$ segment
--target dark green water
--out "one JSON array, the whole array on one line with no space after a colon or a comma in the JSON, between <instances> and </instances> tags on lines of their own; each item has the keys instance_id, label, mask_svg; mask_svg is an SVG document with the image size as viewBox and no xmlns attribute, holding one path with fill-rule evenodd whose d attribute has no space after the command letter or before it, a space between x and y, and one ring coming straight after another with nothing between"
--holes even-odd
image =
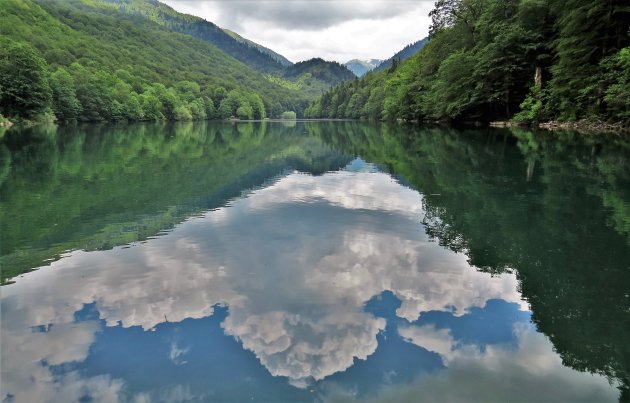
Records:
<instances>
[{"instance_id":1,"label":"dark green water","mask_svg":"<svg viewBox=\"0 0 630 403\"><path fill-rule=\"evenodd\" d=\"M14 282L1 287L1 398L8 402L132 401L493 401L616 401L630 399L630 139L616 136L581 136L569 133L534 133L522 130L464 130L374 125L345 122L306 123L141 125L11 128L0 140L1 277Z\"/></svg>"}]
</instances>

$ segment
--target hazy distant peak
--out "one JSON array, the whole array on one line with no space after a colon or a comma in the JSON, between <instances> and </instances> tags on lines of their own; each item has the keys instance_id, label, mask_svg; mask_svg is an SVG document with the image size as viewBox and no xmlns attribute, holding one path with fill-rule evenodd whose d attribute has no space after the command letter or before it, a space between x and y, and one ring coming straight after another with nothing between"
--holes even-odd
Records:
<instances>
[{"instance_id":1,"label":"hazy distant peak","mask_svg":"<svg viewBox=\"0 0 630 403\"><path fill-rule=\"evenodd\" d=\"M361 77L377 67L382 63L382 60L376 59L371 59L363 60L357 59L353 59L343 64L347 67L347 68L353 72L356 76Z\"/></svg>"}]
</instances>

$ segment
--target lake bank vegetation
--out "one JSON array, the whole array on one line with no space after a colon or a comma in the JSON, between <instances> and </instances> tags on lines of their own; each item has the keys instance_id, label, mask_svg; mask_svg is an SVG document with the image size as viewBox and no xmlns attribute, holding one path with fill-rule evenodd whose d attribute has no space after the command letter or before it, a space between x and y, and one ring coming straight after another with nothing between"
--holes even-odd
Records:
<instances>
[{"instance_id":1,"label":"lake bank vegetation","mask_svg":"<svg viewBox=\"0 0 630 403\"><path fill-rule=\"evenodd\" d=\"M556 120L565 122L588 121L620 122L626 125L630 120L630 41L629 33L630 7L622 0L438 0L432 13L431 41L418 54L379 73L368 73L363 79L346 82L328 91L307 109L306 116L382 120L427 121L478 121L513 120L518 122L535 123Z\"/></svg>"},{"instance_id":2,"label":"lake bank vegetation","mask_svg":"<svg viewBox=\"0 0 630 403\"><path fill-rule=\"evenodd\" d=\"M266 117L280 117L284 111L296 111L300 118L306 106L319 94L279 85L266 77L274 60L247 45L239 44L226 34L218 39L215 25L198 18L181 14L158 2L120 1L80 1L3 0L0 9L0 105L0 113L12 122L89 121L176 121L235 118L244 119L262 119ZM330 88L321 80L299 76L296 82L300 80L314 88ZM324 72L334 68L333 63L322 61L316 67ZM182 29L191 24L198 28L192 31ZM313 71L304 71L303 75L312 76ZM241 55L241 61L230 54Z\"/></svg>"},{"instance_id":3,"label":"lake bank vegetation","mask_svg":"<svg viewBox=\"0 0 630 403\"><path fill-rule=\"evenodd\" d=\"M297 118L356 119L415 122L506 122L510 124L529 124L551 129L619 131L630 127L630 7L620 0L438 0L432 13L430 39L417 54L403 61L392 60L390 67L356 79L344 66L318 59L293 64L274 52L198 18L182 14L161 3L132 0L54 1L32 0L2 0L0 34L0 109L3 127L11 122L128 121L179 121L225 119L257 120L282 117L285 112L294 111Z\"/></svg>"}]
</instances>

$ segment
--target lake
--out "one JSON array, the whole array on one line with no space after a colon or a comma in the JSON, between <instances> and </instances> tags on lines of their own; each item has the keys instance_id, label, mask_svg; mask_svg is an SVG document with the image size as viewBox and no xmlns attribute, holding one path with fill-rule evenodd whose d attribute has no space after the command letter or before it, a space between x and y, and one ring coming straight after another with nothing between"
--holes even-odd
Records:
<instances>
[{"instance_id":1,"label":"lake","mask_svg":"<svg viewBox=\"0 0 630 403\"><path fill-rule=\"evenodd\" d=\"M630 138L613 135L586 136L568 132L534 132L522 129L462 129L339 122L263 122L48 126L8 130L0 140L0 217L2 226L1 349L1 398L8 402L171 401L610 401L630 398Z\"/></svg>"}]
</instances>

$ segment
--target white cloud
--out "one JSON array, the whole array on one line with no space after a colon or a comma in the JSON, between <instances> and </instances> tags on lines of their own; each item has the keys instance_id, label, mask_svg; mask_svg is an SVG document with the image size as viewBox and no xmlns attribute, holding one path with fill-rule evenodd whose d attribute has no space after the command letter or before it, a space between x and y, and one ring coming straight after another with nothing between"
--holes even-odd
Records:
<instances>
[{"instance_id":1,"label":"white cloud","mask_svg":"<svg viewBox=\"0 0 630 403\"><path fill-rule=\"evenodd\" d=\"M428 324L429 325L417 326L405 326L399 327L398 331L401 337L429 351L435 352L447 359L451 357L454 345L454 341L448 329L436 329L434 325Z\"/></svg>"},{"instance_id":2,"label":"white cloud","mask_svg":"<svg viewBox=\"0 0 630 403\"><path fill-rule=\"evenodd\" d=\"M90 347L94 341L98 326L93 320L76 324L66 323L56 324L48 328L46 332L34 331L9 324L3 316L1 350L2 364L1 373L3 397L7 394L13 394L15 403L78 401L81 397L89 396L96 402L107 402L116 401L124 382L106 376L84 377L73 371L57 376L52 373L50 366L83 361L87 356Z\"/></svg>"},{"instance_id":3,"label":"white cloud","mask_svg":"<svg viewBox=\"0 0 630 403\"><path fill-rule=\"evenodd\" d=\"M234 312L226 319L223 325L227 333L242 341L243 347L254 352L264 366L275 376L286 376L296 385L307 385L309 380L320 380L336 372L343 371L351 366L355 357L364 360L376 350L377 346L376 334L385 328L385 320L348 307L321 314L314 315L291 313L284 311L277 311L256 315L247 315L247 312Z\"/></svg>"},{"instance_id":4,"label":"white cloud","mask_svg":"<svg viewBox=\"0 0 630 403\"><path fill-rule=\"evenodd\" d=\"M479 346L460 343L453 338L447 329L436 330L432 325L404 327L398 330L402 336L417 345L440 354L447 368L427 376L421 376L409 385L398 385L394 388L386 388L373 400L378 401L512 401L516 397L530 401L598 402L617 401L618 391L610 385L606 378L576 371L564 366L560 357L554 352L552 343L532 325L520 322L515 324L513 330L517 345L507 344L488 345L482 350Z\"/></svg>"},{"instance_id":5,"label":"white cloud","mask_svg":"<svg viewBox=\"0 0 630 403\"><path fill-rule=\"evenodd\" d=\"M230 29L295 61L318 57L343 63L354 58L367 59L376 58L387 59L408 44L421 39L427 35L430 22L428 14L433 7L433 1L387 0L313 1L299 0L277 1L200 1L168 0L164 2L179 11L199 16L224 28Z\"/></svg>"},{"instance_id":6,"label":"white cloud","mask_svg":"<svg viewBox=\"0 0 630 403\"><path fill-rule=\"evenodd\" d=\"M334 206L346 209L362 210L385 211L413 219L419 217L422 212L422 198L419 193L411 190L401 191L401 185L388 175L383 173L340 171L317 177L296 172L274 183L272 187L254 191L246 203L241 203L242 207L255 211L267 211L280 205L288 203L316 203L322 201ZM219 215L214 211L207 215L225 220L232 220L242 213L242 209L231 207L224 207Z\"/></svg>"},{"instance_id":7,"label":"white cloud","mask_svg":"<svg viewBox=\"0 0 630 403\"><path fill-rule=\"evenodd\" d=\"M183 356L189 352L189 348L183 348L179 346L175 340L171 344L169 352L169 360L176 365L183 365L187 363L187 361L183 359Z\"/></svg>"}]
</instances>

